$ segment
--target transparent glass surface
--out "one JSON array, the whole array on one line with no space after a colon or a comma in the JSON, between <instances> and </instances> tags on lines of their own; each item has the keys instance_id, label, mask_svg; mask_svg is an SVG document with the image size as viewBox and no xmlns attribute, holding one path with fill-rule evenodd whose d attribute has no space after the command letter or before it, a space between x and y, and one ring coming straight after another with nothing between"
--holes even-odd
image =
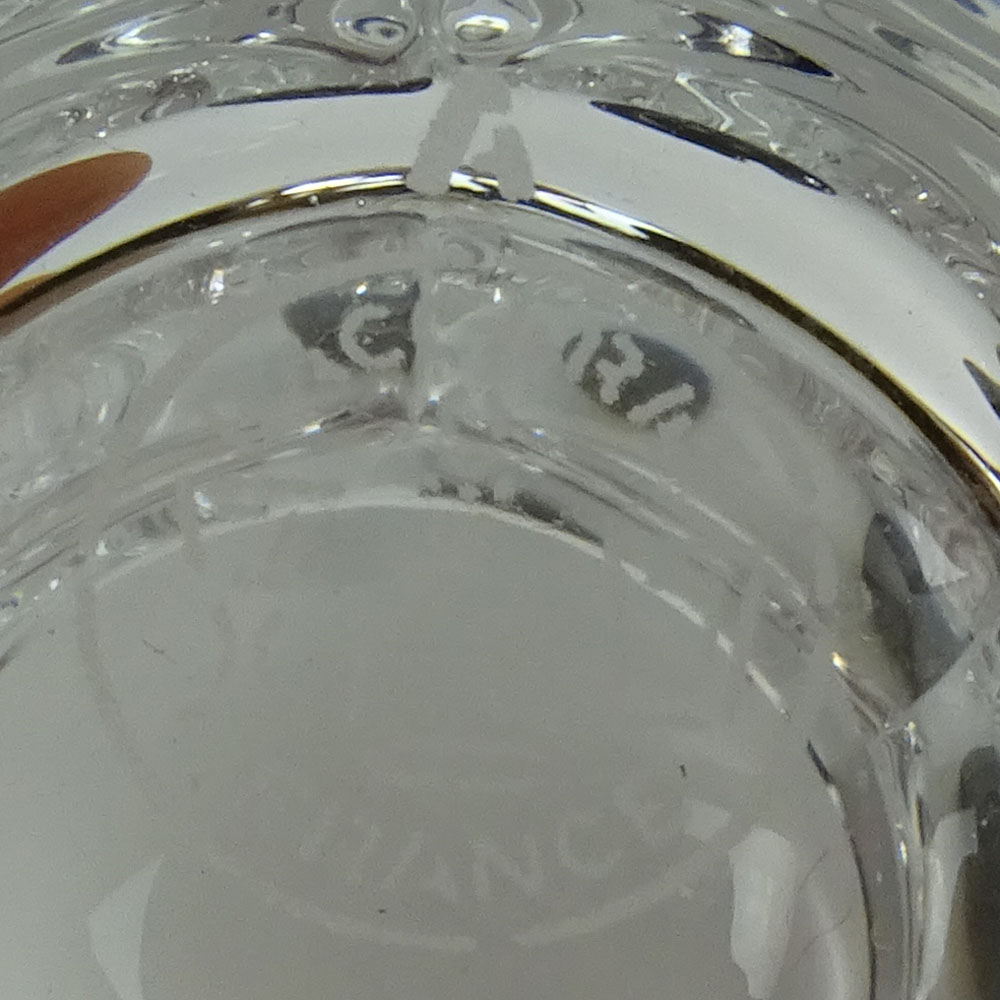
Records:
<instances>
[{"instance_id":1,"label":"transparent glass surface","mask_svg":"<svg viewBox=\"0 0 1000 1000\"><path fill-rule=\"evenodd\" d=\"M619 1000L993 1000L1000 992L1000 643L999 539L1000 8L993 0L680 4L650 0L359 0L174 4L0 2L0 995L21 1000L274 1000Z\"/></svg>"}]
</instances>

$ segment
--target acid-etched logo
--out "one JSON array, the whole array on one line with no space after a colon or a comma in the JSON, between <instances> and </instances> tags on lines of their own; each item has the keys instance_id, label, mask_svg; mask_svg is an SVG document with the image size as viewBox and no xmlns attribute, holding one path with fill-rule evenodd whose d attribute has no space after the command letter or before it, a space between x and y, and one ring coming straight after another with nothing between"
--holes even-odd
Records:
<instances>
[{"instance_id":1,"label":"acid-etched logo","mask_svg":"<svg viewBox=\"0 0 1000 1000\"><path fill-rule=\"evenodd\" d=\"M660 774L583 783L568 778L561 788L548 766L544 777L525 768L523 757L515 777L476 778L409 771L354 776L333 793L306 779L296 769L268 768L238 789L229 823L218 841L230 863L256 878L290 912L310 914L349 937L438 951L473 951L483 939L536 947L567 940L640 915L673 894L691 896L704 870L688 861L705 856L702 846L725 830L731 818L727 809L697 797L686 766L673 765Z\"/></svg>"}]
</instances>

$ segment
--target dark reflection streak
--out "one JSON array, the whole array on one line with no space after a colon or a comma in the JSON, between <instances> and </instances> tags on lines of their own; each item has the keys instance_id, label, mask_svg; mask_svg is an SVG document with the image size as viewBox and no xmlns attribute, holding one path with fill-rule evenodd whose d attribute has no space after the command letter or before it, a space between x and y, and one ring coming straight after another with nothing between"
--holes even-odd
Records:
<instances>
[{"instance_id":1,"label":"dark reflection streak","mask_svg":"<svg viewBox=\"0 0 1000 1000\"><path fill-rule=\"evenodd\" d=\"M877 985L879 981L878 958L875 929L871 901L872 894L870 886L866 877L865 870L856 837L852 834L848 839L862 897L862 912L865 916L866 936L868 947L868 966L869 1000L875 1000L877 993Z\"/></svg>"},{"instance_id":2,"label":"dark reflection streak","mask_svg":"<svg viewBox=\"0 0 1000 1000\"><path fill-rule=\"evenodd\" d=\"M2 673L6 667L8 667L18 653L20 648L19 644L14 644L0 655L0 673Z\"/></svg>"},{"instance_id":3,"label":"dark reflection streak","mask_svg":"<svg viewBox=\"0 0 1000 1000\"><path fill-rule=\"evenodd\" d=\"M966 358L963 362L966 369L973 379L989 405L996 415L1000 417L1000 384L994 379L982 368L974 362Z\"/></svg>"},{"instance_id":4,"label":"dark reflection streak","mask_svg":"<svg viewBox=\"0 0 1000 1000\"><path fill-rule=\"evenodd\" d=\"M543 455L522 441L512 437L504 437L498 441L489 432L464 422L460 427L461 433L475 440L501 445L507 449L511 455L522 456L534 463L544 462L546 474L552 481L567 487L617 516L643 529L670 530L669 510L658 511L650 497L621 481L615 484L615 497L608 496L593 488L587 481L580 479L574 466L565 466L557 459L549 455Z\"/></svg>"},{"instance_id":5,"label":"dark reflection streak","mask_svg":"<svg viewBox=\"0 0 1000 1000\"><path fill-rule=\"evenodd\" d=\"M602 539L548 501L527 490L517 490L509 501L499 501L490 485L480 484L475 487L477 496L470 503L480 504L542 524L601 548L603 543ZM442 497L454 500L460 498L459 484L442 480L437 489L429 488L422 490L420 495L426 497Z\"/></svg>"},{"instance_id":6,"label":"dark reflection streak","mask_svg":"<svg viewBox=\"0 0 1000 1000\"><path fill-rule=\"evenodd\" d=\"M895 50L911 58L919 60L921 51L924 47L907 36L884 27L876 27L873 32Z\"/></svg>"},{"instance_id":7,"label":"dark reflection streak","mask_svg":"<svg viewBox=\"0 0 1000 1000\"><path fill-rule=\"evenodd\" d=\"M746 34L747 52L741 52L736 56L754 62L771 64L809 75L831 78L835 75L827 68L789 47L771 38L737 24L703 13L696 13L691 16L702 29L700 33L688 37L687 41L691 48L697 51L717 52L734 55L728 36L735 29L743 29Z\"/></svg>"},{"instance_id":8,"label":"dark reflection streak","mask_svg":"<svg viewBox=\"0 0 1000 1000\"><path fill-rule=\"evenodd\" d=\"M518 490L511 504L511 510L527 518L541 522L580 539L598 546L602 545L602 539L579 523L545 500L528 491ZM495 506L502 506L490 495L488 502L492 501Z\"/></svg>"},{"instance_id":9,"label":"dark reflection streak","mask_svg":"<svg viewBox=\"0 0 1000 1000\"><path fill-rule=\"evenodd\" d=\"M340 46L307 38L285 37L269 43L287 49L293 49L325 55L336 59L340 61L363 65L371 63L374 54L364 55L358 54ZM252 32L248 37L252 39L256 37Z\"/></svg>"},{"instance_id":10,"label":"dark reflection streak","mask_svg":"<svg viewBox=\"0 0 1000 1000\"><path fill-rule=\"evenodd\" d=\"M109 53L100 39L89 39L72 47L60 55L56 61L56 65L66 65L99 57Z\"/></svg>"},{"instance_id":11,"label":"dark reflection streak","mask_svg":"<svg viewBox=\"0 0 1000 1000\"><path fill-rule=\"evenodd\" d=\"M380 82L371 86L346 85L332 86L323 86L275 91L224 100L212 103L209 107L221 107L304 99L376 95L395 95L420 92L430 87L433 81L428 77L421 77L395 84Z\"/></svg>"},{"instance_id":12,"label":"dark reflection streak","mask_svg":"<svg viewBox=\"0 0 1000 1000\"><path fill-rule=\"evenodd\" d=\"M835 194L834 190L822 180L768 150L762 149L742 139L723 133L704 125L660 112L636 106L594 100L591 105L597 109L714 151L732 159L756 162L791 181L826 194Z\"/></svg>"},{"instance_id":13,"label":"dark reflection streak","mask_svg":"<svg viewBox=\"0 0 1000 1000\"><path fill-rule=\"evenodd\" d=\"M825 785L836 787L836 782L817 752L812 742L807 742L807 751L811 761L819 774Z\"/></svg>"},{"instance_id":14,"label":"dark reflection streak","mask_svg":"<svg viewBox=\"0 0 1000 1000\"><path fill-rule=\"evenodd\" d=\"M867 870L861 855L856 837L852 834L847 838L862 898L861 912L865 915L866 937L868 948L868 966L869 1000L875 1000L878 977L878 959L874 921L874 911L871 904L871 889L868 881ZM827 787L835 792L838 805L842 816L846 817L847 813L836 779L827 768L810 740L806 747L811 761ZM820 861L827 855L825 851Z\"/></svg>"}]
</instances>

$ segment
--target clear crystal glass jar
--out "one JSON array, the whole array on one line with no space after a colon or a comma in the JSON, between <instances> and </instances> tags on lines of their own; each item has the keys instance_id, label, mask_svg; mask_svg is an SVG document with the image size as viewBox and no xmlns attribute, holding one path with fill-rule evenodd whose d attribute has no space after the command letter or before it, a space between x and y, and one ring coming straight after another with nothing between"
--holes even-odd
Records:
<instances>
[{"instance_id":1,"label":"clear crystal glass jar","mask_svg":"<svg viewBox=\"0 0 1000 1000\"><path fill-rule=\"evenodd\" d=\"M149 3L0 0L0 940L0 994L24 1000L321 1000L706 997L715 1000L986 1000L1000 989L1000 755L997 751L1000 411L1000 41L996 0L657 2L653 0L327 0Z\"/></svg>"}]
</instances>

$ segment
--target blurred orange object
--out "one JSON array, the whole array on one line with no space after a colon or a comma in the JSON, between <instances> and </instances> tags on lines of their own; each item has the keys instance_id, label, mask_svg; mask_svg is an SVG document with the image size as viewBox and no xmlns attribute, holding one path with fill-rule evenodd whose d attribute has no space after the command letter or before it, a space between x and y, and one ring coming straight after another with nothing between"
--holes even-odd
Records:
<instances>
[{"instance_id":1,"label":"blurred orange object","mask_svg":"<svg viewBox=\"0 0 1000 1000\"><path fill-rule=\"evenodd\" d=\"M43 253L105 211L134 189L149 172L152 162L148 154L128 151L109 153L63 165L28 178L0 191L0 287ZM19 284L5 296L23 291Z\"/></svg>"}]
</instances>

